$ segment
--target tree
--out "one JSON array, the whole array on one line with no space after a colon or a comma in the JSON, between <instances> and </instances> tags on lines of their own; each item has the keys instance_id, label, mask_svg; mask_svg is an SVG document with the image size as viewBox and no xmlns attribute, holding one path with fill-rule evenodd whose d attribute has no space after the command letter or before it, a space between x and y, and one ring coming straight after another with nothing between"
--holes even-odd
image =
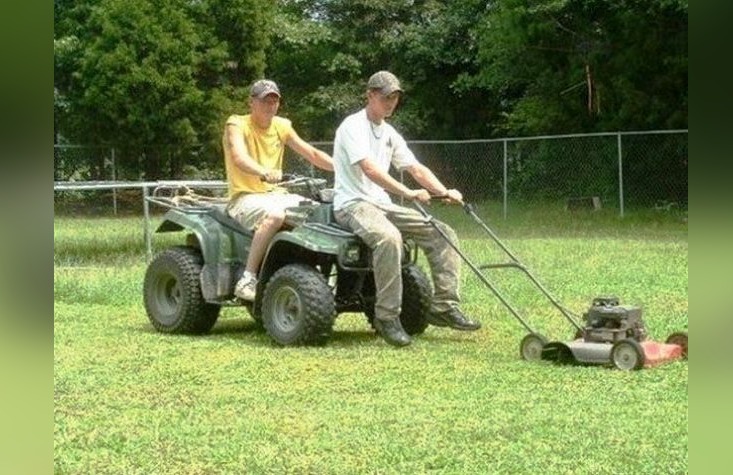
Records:
<instances>
[{"instance_id":1,"label":"tree","mask_svg":"<svg viewBox=\"0 0 733 475\"><path fill-rule=\"evenodd\" d=\"M400 77L407 92L393 123L409 138L452 138L486 136L489 131L489 118L493 110L493 103L486 90L461 83L461 75L474 71L476 45L470 32L476 22L476 14L484 9L484 2L477 0L458 2L430 0L280 0L275 34L268 60L268 73L285 86L285 102L298 105L286 111L310 136L331 140L336 127L345 116L363 106L366 81L369 75L381 69L389 69Z\"/></svg>"},{"instance_id":2,"label":"tree","mask_svg":"<svg viewBox=\"0 0 733 475\"><path fill-rule=\"evenodd\" d=\"M391 69L399 75L386 47L387 38L395 32L396 25L409 19L410 0L280 0L275 34L268 59L268 72L284 89L285 98L283 112L288 113L305 135L325 140L332 140L337 126L345 116L363 106L367 76L380 69ZM402 111L395 121L406 121L406 115ZM298 104L293 109L288 104Z\"/></svg>"},{"instance_id":3,"label":"tree","mask_svg":"<svg viewBox=\"0 0 733 475\"><path fill-rule=\"evenodd\" d=\"M389 37L388 46L390 55L399 66L411 86L407 99L420 120L420 127L415 130L415 138L428 139L453 139L490 137L494 131L492 125L498 110L498 98L485 89L464 80L478 72L477 55L477 32L486 11L486 2L482 0L447 1L428 0L415 3L409 22L399 25L398 33Z\"/></svg>"},{"instance_id":4,"label":"tree","mask_svg":"<svg viewBox=\"0 0 733 475\"><path fill-rule=\"evenodd\" d=\"M67 1L55 3L56 19L60 27L55 40L55 85L60 92L59 101L69 106L64 109L56 108L63 133L79 143L116 145L133 152L122 156L121 165L133 172L140 168L137 157L144 156L145 179L179 175L181 162L175 158L184 150L198 144L216 144L220 141L222 123L227 115L240 107L250 81L265 70L264 51L267 45L271 8L268 0L217 0L209 2L195 2L184 0L99 0L90 4ZM211 159L220 162L222 155L214 153Z\"/></svg>"},{"instance_id":5,"label":"tree","mask_svg":"<svg viewBox=\"0 0 733 475\"><path fill-rule=\"evenodd\" d=\"M504 133L518 135L610 130L687 127L687 2L680 0L534 0L506 0L492 5L480 30L478 61L480 70L471 80L475 84L484 87L502 99L505 118L500 126Z\"/></svg>"}]
</instances>

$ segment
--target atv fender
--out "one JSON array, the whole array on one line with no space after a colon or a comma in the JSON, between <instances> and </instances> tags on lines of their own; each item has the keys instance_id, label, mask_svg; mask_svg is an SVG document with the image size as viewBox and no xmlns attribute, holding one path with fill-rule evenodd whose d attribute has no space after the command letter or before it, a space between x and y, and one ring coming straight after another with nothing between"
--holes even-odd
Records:
<instances>
[{"instance_id":1,"label":"atv fender","mask_svg":"<svg viewBox=\"0 0 733 475\"><path fill-rule=\"evenodd\" d=\"M171 208L164 216L163 221L155 232L172 232L185 231L190 233L197 239L196 247L200 248L204 262L201 275L202 294L207 301L215 301L230 297L233 292L232 286L245 259L244 250L249 248L251 236L240 229L236 229L215 219L207 212L196 213L179 211Z\"/></svg>"},{"instance_id":2,"label":"atv fender","mask_svg":"<svg viewBox=\"0 0 733 475\"><path fill-rule=\"evenodd\" d=\"M278 232L270 244L263 262L263 267L260 272L261 280L267 280L271 274L286 263L299 262L311 265L321 261L324 256L332 258L334 262L338 261L344 254L347 247L354 246L364 247L362 242L352 233L342 229L320 223L307 223L291 230Z\"/></svg>"}]
</instances>

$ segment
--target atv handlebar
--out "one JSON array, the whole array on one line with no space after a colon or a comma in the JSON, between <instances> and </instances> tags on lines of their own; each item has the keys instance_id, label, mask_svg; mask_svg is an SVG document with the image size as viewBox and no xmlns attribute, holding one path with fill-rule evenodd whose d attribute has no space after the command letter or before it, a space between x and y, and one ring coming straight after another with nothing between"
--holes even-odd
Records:
<instances>
[{"instance_id":1,"label":"atv handlebar","mask_svg":"<svg viewBox=\"0 0 733 475\"><path fill-rule=\"evenodd\" d=\"M436 195L432 194L430 196L430 201L435 200L450 203L455 203L459 204L463 207L465 205L465 201L461 200L462 201L456 201L452 200L447 194Z\"/></svg>"},{"instance_id":2,"label":"atv handlebar","mask_svg":"<svg viewBox=\"0 0 733 475\"><path fill-rule=\"evenodd\" d=\"M294 174L283 174L280 181L269 184L275 187L283 188L290 193L301 195L308 199L319 202L330 201L327 194L327 179ZM263 179L261 181L267 181Z\"/></svg>"},{"instance_id":3,"label":"atv handlebar","mask_svg":"<svg viewBox=\"0 0 733 475\"><path fill-rule=\"evenodd\" d=\"M309 180L313 180L313 178L306 176L294 174L282 174L280 181L274 182L270 184L277 186L286 186L292 184L304 182ZM265 177L260 177L260 181L266 182Z\"/></svg>"},{"instance_id":4,"label":"atv handlebar","mask_svg":"<svg viewBox=\"0 0 733 475\"><path fill-rule=\"evenodd\" d=\"M467 214L471 215L475 210L473 204L468 202L464 200L456 202L451 200L446 194L436 195L431 193L430 197L430 201L434 200L449 203L455 203L460 205ZM428 215L427 211L423 208L422 204L416 200L410 200L421 213L426 216Z\"/></svg>"}]
</instances>

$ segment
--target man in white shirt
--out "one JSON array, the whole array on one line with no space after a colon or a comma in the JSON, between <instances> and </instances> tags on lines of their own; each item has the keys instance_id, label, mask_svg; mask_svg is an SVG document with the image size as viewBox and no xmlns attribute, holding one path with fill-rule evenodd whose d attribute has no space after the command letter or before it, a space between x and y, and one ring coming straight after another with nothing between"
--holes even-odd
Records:
<instances>
[{"instance_id":1,"label":"man in white shirt","mask_svg":"<svg viewBox=\"0 0 733 475\"><path fill-rule=\"evenodd\" d=\"M335 177L334 194L334 214L338 223L350 229L372 249L376 295L374 324L377 330L388 343L397 346L410 345L411 339L402 327L399 318L402 299L401 263L403 250L402 236L412 238L425 253L432 273L434 288L434 295L427 321L434 325L469 331L478 330L482 325L465 317L458 307L460 256L430 223L416 210L393 204L388 193L410 200L429 202L431 194L443 197L453 202L462 202L462 194L456 189L447 189L433 173L416 159L403 138L385 119L392 115L403 91L397 78L389 71L379 71L371 76L367 85L367 104L365 108L347 117L336 131L333 156ZM424 188L410 189L389 175L390 165L411 175ZM435 224L457 245L457 236L449 226L436 220Z\"/></svg>"}]
</instances>

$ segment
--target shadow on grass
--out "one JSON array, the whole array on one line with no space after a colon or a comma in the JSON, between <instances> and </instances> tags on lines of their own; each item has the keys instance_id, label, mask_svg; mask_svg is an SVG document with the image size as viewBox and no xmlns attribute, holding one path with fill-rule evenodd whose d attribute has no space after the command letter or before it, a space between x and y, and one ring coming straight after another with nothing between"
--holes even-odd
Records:
<instances>
[{"instance_id":1,"label":"shadow on grass","mask_svg":"<svg viewBox=\"0 0 733 475\"><path fill-rule=\"evenodd\" d=\"M135 332L159 335L164 338L183 339L197 339L213 341L231 340L261 347L278 348L286 348L290 347L277 344L271 339L262 325L251 318L232 318L218 321L209 332L201 335L179 334L167 334L159 332L149 323L141 325L135 325L130 329ZM333 332L327 342L319 347L327 347L333 349L346 349L371 345L382 346L387 344L372 328L357 329L349 328L334 328ZM468 333L441 329L434 331L429 328L426 332L412 337L414 345L433 344L440 345L446 343L461 345L477 345L482 343L473 339L467 338ZM294 345L293 347L303 348L310 345ZM312 347L319 348L318 344Z\"/></svg>"},{"instance_id":2,"label":"shadow on grass","mask_svg":"<svg viewBox=\"0 0 733 475\"><path fill-rule=\"evenodd\" d=\"M179 338L184 339L191 338L204 339L235 338L240 339L241 335L252 334L260 334L265 335L264 329L258 323L253 320L241 319L236 320L232 319L217 322L213 328L208 332L200 335L182 334L170 334L157 331L149 322L141 325L135 325L131 327L131 331L149 334L154 334L169 338Z\"/></svg>"},{"instance_id":3,"label":"shadow on grass","mask_svg":"<svg viewBox=\"0 0 733 475\"><path fill-rule=\"evenodd\" d=\"M477 345L482 343L476 340L468 338L466 332L448 331L443 331L433 332L428 330L424 333L412 336L412 345L441 345L445 344L468 345ZM354 344L360 345L367 344L373 344L378 346L389 345L373 330L335 330L328 344L346 348Z\"/></svg>"}]
</instances>

